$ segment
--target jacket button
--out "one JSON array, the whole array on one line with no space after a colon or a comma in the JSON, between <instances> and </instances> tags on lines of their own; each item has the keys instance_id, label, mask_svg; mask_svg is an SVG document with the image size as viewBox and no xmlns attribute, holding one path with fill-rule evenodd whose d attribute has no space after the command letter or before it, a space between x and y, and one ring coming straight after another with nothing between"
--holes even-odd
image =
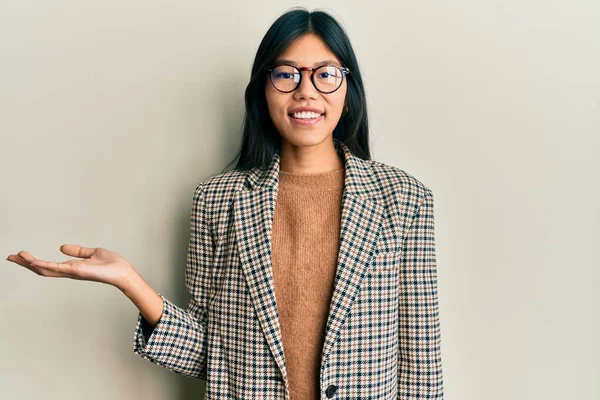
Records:
<instances>
[{"instance_id":1,"label":"jacket button","mask_svg":"<svg viewBox=\"0 0 600 400\"><path fill-rule=\"evenodd\" d=\"M326 392L326 396L329 398L333 397L337 389L337 386L335 385L331 385L327 387Z\"/></svg>"}]
</instances>

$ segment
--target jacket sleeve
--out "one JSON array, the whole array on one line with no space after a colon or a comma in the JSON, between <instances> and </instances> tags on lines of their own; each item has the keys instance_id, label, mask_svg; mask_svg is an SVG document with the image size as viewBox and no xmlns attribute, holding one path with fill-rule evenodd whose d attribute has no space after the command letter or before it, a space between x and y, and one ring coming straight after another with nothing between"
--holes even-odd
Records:
<instances>
[{"instance_id":1,"label":"jacket sleeve","mask_svg":"<svg viewBox=\"0 0 600 400\"><path fill-rule=\"evenodd\" d=\"M400 274L399 313L399 353L398 376L398 399L406 400L421 399L443 399L443 382L441 358L441 338L438 303L436 256L434 234L433 192L426 187L424 196L408 228L405 238Z\"/></svg>"},{"instance_id":2,"label":"jacket sleeve","mask_svg":"<svg viewBox=\"0 0 600 400\"><path fill-rule=\"evenodd\" d=\"M140 356L158 365L166 368L176 373L206 380L207 324L206 310L209 298L209 272L214 250L213 240L207 220L204 202L202 183L196 187L194 195L190 220L190 236L186 266L186 285L192 296L186 310L177 306L159 293L163 301L163 312L156 326L152 329L140 311L134 331L133 351Z\"/></svg>"}]
</instances>

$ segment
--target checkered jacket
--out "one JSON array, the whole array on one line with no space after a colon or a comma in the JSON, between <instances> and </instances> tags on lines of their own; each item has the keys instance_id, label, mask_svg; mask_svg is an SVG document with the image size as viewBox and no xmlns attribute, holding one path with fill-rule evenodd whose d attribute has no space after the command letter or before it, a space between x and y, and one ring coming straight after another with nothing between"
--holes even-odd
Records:
<instances>
[{"instance_id":1,"label":"checkered jacket","mask_svg":"<svg viewBox=\"0 0 600 400\"><path fill-rule=\"evenodd\" d=\"M357 158L340 140L334 139L336 151L344 157L346 169L342 206L340 241L336 275L326 328L320 370L320 399L443 399L443 391L432 191L410 174L377 161ZM164 310L158 323L152 330L140 312L134 332L134 352L144 358L177 373L206 380L206 399L290 399L285 360L271 268L271 236L278 185L279 157L277 152L267 170L230 171L210 177L198 185L194 193L186 274L187 287L192 296L187 309L180 308L163 296Z\"/></svg>"}]
</instances>

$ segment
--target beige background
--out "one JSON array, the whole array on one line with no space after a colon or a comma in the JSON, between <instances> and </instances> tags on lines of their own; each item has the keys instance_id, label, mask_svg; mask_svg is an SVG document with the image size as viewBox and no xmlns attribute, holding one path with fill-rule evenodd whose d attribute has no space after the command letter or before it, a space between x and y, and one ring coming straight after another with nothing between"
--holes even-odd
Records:
<instances>
[{"instance_id":1,"label":"beige background","mask_svg":"<svg viewBox=\"0 0 600 400\"><path fill-rule=\"evenodd\" d=\"M369 105L374 159L397 166L416 176L434 191L445 398L467 400L600 399L599 294L599 163L596 156L600 143L600 4L596 1L459 1L452 2L358 1L304 2L309 9L320 6L334 13L347 28L364 75ZM5 0L0 3L0 249L3 257L25 249L41 259L65 260L57 248L64 243L106 247L127 257L155 289L182 306L187 305L184 277L191 202L196 183L222 171L238 149L243 110L243 94L256 48L271 22L296 2L110 1L57 1ZM201 399L205 382L178 376L135 355L131 349L137 310L117 289L99 283L40 277L5 260L0 271L0 397L4 399Z\"/></svg>"}]
</instances>

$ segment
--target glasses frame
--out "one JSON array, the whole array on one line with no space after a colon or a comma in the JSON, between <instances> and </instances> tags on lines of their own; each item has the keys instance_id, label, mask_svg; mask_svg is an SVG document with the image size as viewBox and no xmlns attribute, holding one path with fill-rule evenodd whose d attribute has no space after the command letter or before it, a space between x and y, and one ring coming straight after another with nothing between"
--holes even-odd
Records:
<instances>
[{"instance_id":1,"label":"glasses frame","mask_svg":"<svg viewBox=\"0 0 600 400\"><path fill-rule=\"evenodd\" d=\"M303 71L311 71L310 79L313 85L317 91L324 94L328 94L332 93L336 91L342 86L345 76L351 72L348 68L344 67L340 67L333 65L323 65L316 67L297 67L293 65L283 63L281 64L273 65L265 67L265 72L268 72L269 80L274 88L280 92L285 93L290 93L298 89L302 82L303 76ZM331 91L327 92L318 89L315 83L314 78L315 71L324 67L333 67L337 69L341 72L341 80L339 86L335 89ZM283 91L277 88L274 84L272 74L273 70L280 66L288 66L293 68L298 71L299 79L294 89L287 91Z\"/></svg>"}]
</instances>

